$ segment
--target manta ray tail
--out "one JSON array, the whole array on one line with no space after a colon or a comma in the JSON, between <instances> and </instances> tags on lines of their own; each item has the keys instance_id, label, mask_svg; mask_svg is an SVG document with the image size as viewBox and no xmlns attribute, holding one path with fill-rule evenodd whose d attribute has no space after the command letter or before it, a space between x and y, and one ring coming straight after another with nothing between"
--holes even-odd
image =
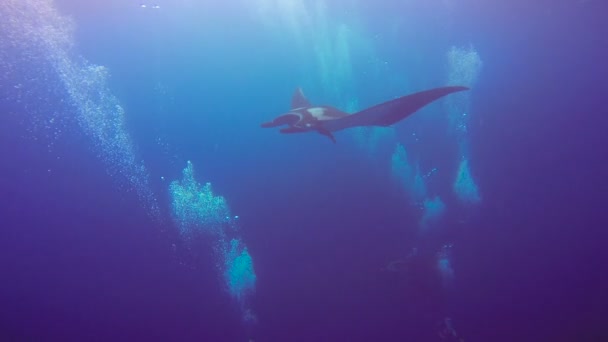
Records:
<instances>
[{"instance_id":1,"label":"manta ray tail","mask_svg":"<svg viewBox=\"0 0 608 342\"><path fill-rule=\"evenodd\" d=\"M337 142L333 134L328 130L322 127L319 127L318 130L319 133L323 135L328 137L334 143L336 143Z\"/></svg>"},{"instance_id":2,"label":"manta ray tail","mask_svg":"<svg viewBox=\"0 0 608 342\"><path fill-rule=\"evenodd\" d=\"M287 128L280 129L280 133L286 134L301 133L310 132L306 129L305 129L297 127L285 127ZM331 132L326 129L322 127L317 127L317 131L321 134L328 137L332 142L336 143L336 140L334 136Z\"/></svg>"}]
</instances>

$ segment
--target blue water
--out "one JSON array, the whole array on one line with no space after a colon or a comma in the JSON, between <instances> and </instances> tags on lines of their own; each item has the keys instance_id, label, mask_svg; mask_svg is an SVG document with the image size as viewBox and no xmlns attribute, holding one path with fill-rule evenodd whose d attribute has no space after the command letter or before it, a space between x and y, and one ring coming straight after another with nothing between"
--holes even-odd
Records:
<instances>
[{"instance_id":1,"label":"blue water","mask_svg":"<svg viewBox=\"0 0 608 342\"><path fill-rule=\"evenodd\" d=\"M606 97L608 74L605 5L599 0L517 1L364 1L238 0L225 4L191 1L145 1L5 0L0 5L0 341L608 341L607 217L604 206L608 172ZM402 95L445 85L467 85L471 90L438 100L390 128L355 128L335 133L337 144L315 132L285 135L259 125L289 110L291 94L300 86L313 104L329 104L352 113Z\"/></svg>"}]
</instances>

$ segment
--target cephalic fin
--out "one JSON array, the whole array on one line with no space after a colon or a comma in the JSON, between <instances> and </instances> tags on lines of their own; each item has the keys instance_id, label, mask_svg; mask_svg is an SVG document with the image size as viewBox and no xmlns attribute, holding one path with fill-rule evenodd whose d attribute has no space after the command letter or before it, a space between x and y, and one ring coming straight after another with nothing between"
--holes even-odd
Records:
<instances>
[{"instance_id":1,"label":"cephalic fin","mask_svg":"<svg viewBox=\"0 0 608 342\"><path fill-rule=\"evenodd\" d=\"M270 128L285 125L295 124L299 119L298 115L292 114L285 114L276 118L272 121L263 123L261 125L262 128Z\"/></svg>"},{"instance_id":2,"label":"cephalic fin","mask_svg":"<svg viewBox=\"0 0 608 342\"><path fill-rule=\"evenodd\" d=\"M291 109L304 108L311 107L311 105L307 98L305 96L301 88L299 86L294 92L292 96L291 105Z\"/></svg>"}]
</instances>

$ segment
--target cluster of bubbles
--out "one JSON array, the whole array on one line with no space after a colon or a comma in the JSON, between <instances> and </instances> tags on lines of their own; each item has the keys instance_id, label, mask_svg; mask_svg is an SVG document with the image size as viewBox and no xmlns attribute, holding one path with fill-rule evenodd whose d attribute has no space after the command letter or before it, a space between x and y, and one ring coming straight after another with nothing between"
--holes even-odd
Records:
<instances>
[{"instance_id":1,"label":"cluster of bubbles","mask_svg":"<svg viewBox=\"0 0 608 342\"><path fill-rule=\"evenodd\" d=\"M108 171L122 190L135 191L152 217L160 219L160 211L149 183L149 176L144 164L136 158L136 148L127 130L126 114L124 109L108 87L109 70L102 66L92 64L75 51L73 32L75 25L71 19L60 14L51 0L4 0L0 5L0 100L15 103L22 109L23 121L35 127L43 127L45 131L53 131L49 139L57 139L60 132L70 125L80 129L91 141L94 152L104 161ZM214 195L210 184L201 185L195 181L193 167L189 161L181 181L172 182L170 186L174 217L184 235L195 229L210 231L215 238L215 250L219 256L217 264L228 291L241 304L244 321L255 321L255 314L247 305L247 295L254 291L256 278L251 257L240 237L228 238L238 232L238 216L232 216L224 198ZM32 133L38 137L37 130Z\"/></svg>"},{"instance_id":2,"label":"cluster of bubbles","mask_svg":"<svg viewBox=\"0 0 608 342\"><path fill-rule=\"evenodd\" d=\"M437 253L437 269L439 273L442 280L443 285L447 287L450 285L454 278L454 270L452 266L451 259L453 244L445 244Z\"/></svg>"},{"instance_id":3,"label":"cluster of bubbles","mask_svg":"<svg viewBox=\"0 0 608 342\"><path fill-rule=\"evenodd\" d=\"M453 46L447 51L448 77L448 84L467 86L467 87L472 88L478 80L483 64L477 51L471 46L466 48ZM468 123L470 119L470 92L463 92L454 94L447 99L448 107L448 117L450 124L450 128L457 136L459 140L465 139L468 132Z\"/></svg>"},{"instance_id":4,"label":"cluster of bubbles","mask_svg":"<svg viewBox=\"0 0 608 342\"><path fill-rule=\"evenodd\" d=\"M419 223L420 229L427 229L433 223L437 222L444 214L446 206L439 196L429 197L427 191L426 180L438 170L434 168L425 174L421 173L419 164L414 164L409 160L408 155L403 145L397 144L392 156L391 168L393 176L400 184L413 204L421 208L422 212L422 216Z\"/></svg>"},{"instance_id":5,"label":"cluster of bubbles","mask_svg":"<svg viewBox=\"0 0 608 342\"><path fill-rule=\"evenodd\" d=\"M478 187L473 177L469 166L468 131L468 125L470 118L470 92L463 92L455 95L448 98L448 115L451 130L456 133L457 138L460 149L460 163L456 178L454 183L453 188L458 198L467 203L475 203L480 202L481 198ZM449 73L448 74L448 83L466 86L472 88L477 81L483 64L477 51L471 46L466 48L452 46L448 51L447 56Z\"/></svg>"},{"instance_id":6,"label":"cluster of bubbles","mask_svg":"<svg viewBox=\"0 0 608 342\"><path fill-rule=\"evenodd\" d=\"M140 8L144 9L148 8L153 9L160 9L160 6L156 4L148 4L142 3L141 5L140 3Z\"/></svg>"},{"instance_id":7,"label":"cluster of bubbles","mask_svg":"<svg viewBox=\"0 0 608 342\"><path fill-rule=\"evenodd\" d=\"M427 228L432 224L439 220L443 215L446 209L446 206L439 196L434 197L425 199L423 203L423 209L424 207L423 215L420 220L419 226L423 229Z\"/></svg>"},{"instance_id":8,"label":"cluster of bubbles","mask_svg":"<svg viewBox=\"0 0 608 342\"><path fill-rule=\"evenodd\" d=\"M241 239L231 239L229 243L225 245L228 247L224 252L224 275L225 281L232 296L239 300L240 303L244 300L246 295L255 290L256 276L253 266L253 261L247 249Z\"/></svg>"},{"instance_id":9,"label":"cluster of bubbles","mask_svg":"<svg viewBox=\"0 0 608 342\"><path fill-rule=\"evenodd\" d=\"M50 4L45 2L8 0L0 2L0 72L0 101L9 104L14 104L15 112L4 112L2 119L22 124L26 133L23 137L47 144L50 153L55 143L62 135L69 125L66 119L66 106L61 104L66 93L47 55L49 44L69 47L71 43L69 35L72 27L71 21L59 16Z\"/></svg>"},{"instance_id":10,"label":"cluster of bubbles","mask_svg":"<svg viewBox=\"0 0 608 342\"><path fill-rule=\"evenodd\" d=\"M171 182L169 187L174 219L179 228L183 238L188 241L198 238L208 238L212 240L218 271L224 282L226 289L241 307L243 321L254 322L256 317L248 304L248 299L255 289L256 277L251 256L245 244L239 236L238 216L232 216L225 198L214 194L210 182L203 185L196 181L192 162L188 161L182 173L182 179Z\"/></svg>"},{"instance_id":11,"label":"cluster of bubbles","mask_svg":"<svg viewBox=\"0 0 608 342\"><path fill-rule=\"evenodd\" d=\"M471 87L477 82L483 63L477 51L473 46L465 47L460 47L452 46L448 51L447 55L449 72L448 78L449 84L454 84Z\"/></svg>"},{"instance_id":12,"label":"cluster of bubbles","mask_svg":"<svg viewBox=\"0 0 608 342\"><path fill-rule=\"evenodd\" d=\"M129 185L133 187L148 210L155 217L160 217L160 212L156 201L149 186L149 176L143 162L136 159L136 149L126 127L126 113L116 97L112 94L107 85L108 71L105 67L89 64L85 62L79 65L68 64L70 60L62 60L65 72L60 74L68 92L70 101L78 111L78 120L81 127L91 139L107 165L111 175L127 180Z\"/></svg>"},{"instance_id":13,"label":"cluster of bubbles","mask_svg":"<svg viewBox=\"0 0 608 342\"><path fill-rule=\"evenodd\" d=\"M73 34L75 25L71 19L60 14L51 0L5 0L0 3L0 94L0 100L16 104L22 110L19 114L23 116L22 121L33 127L32 136L38 137L42 127L51 142L71 125L83 132L91 141L94 152L104 161L108 171L122 190L135 191L152 217L160 219L160 211L149 184L149 175L143 163L136 158L136 148L127 130L126 113L120 102L108 87L109 70L102 66L92 64L75 51ZM232 216L224 198L214 195L210 184L201 185L195 181L192 163L188 162L181 181L172 182L170 186L174 217L184 235L195 228L212 232L216 239L215 248L219 256L218 268L229 293L238 301L243 310L243 319L250 322L255 320L255 313L246 305L248 294L254 291L256 279L252 259L245 245L239 237L227 238L238 231L238 216Z\"/></svg>"},{"instance_id":14,"label":"cluster of bubbles","mask_svg":"<svg viewBox=\"0 0 608 342\"><path fill-rule=\"evenodd\" d=\"M214 195L210 182L203 185L196 181L194 174L194 169L191 161L187 161L187 165L182 172L182 179L170 182L169 189L172 200L172 210L174 215L174 219L183 235L188 235L198 231L202 231L216 235L222 235L225 233L224 228L231 219L230 212L224 197Z\"/></svg>"},{"instance_id":15,"label":"cluster of bubbles","mask_svg":"<svg viewBox=\"0 0 608 342\"><path fill-rule=\"evenodd\" d=\"M477 203L481 201L481 197L479 193L478 187L472 176L468 160L462 157L458 170L457 174L456 179L453 185L453 189L457 196L460 200L466 203L473 204Z\"/></svg>"},{"instance_id":16,"label":"cluster of bubbles","mask_svg":"<svg viewBox=\"0 0 608 342\"><path fill-rule=\"evenodd\" d=\"M49 130L55 128L60 131L66 124L74 119L92 142L95 150L105 163L109 173L123 191L135 191L151 216L160 219L160 212L155 198L149 185L149 176L143 162L136 159L135 147L127 131L125 119L125 111L107 86L108 70L102 66L93 65L74 51L73 21L59 14L51 0L7 0L0 3L1 28L0 51L18 57L3 59L2 67L5 71L5 77L19 82L13 95L31 92L23 101L43 104L50 102L40 97L53 95L59 96L64 107L53 110L49 108L35 108L31 110L24 104L26 114L31 114L30 121ZM38 76L31 72L26 71L32 68ZM69 117L68 113L75 113L75 117ZM20 98L12 98L19 103ZM64 116L56 116L61 112Z\"/></svg>"}]
</instances>

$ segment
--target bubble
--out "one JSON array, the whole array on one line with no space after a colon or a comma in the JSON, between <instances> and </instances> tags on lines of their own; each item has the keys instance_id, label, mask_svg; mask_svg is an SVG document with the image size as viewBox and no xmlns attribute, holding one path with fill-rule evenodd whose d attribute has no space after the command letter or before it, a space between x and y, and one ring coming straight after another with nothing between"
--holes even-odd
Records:
<instances>
[{"instance_id":1,"label":"bubble","mask_svg":"<svg viewBox=\"0 0 608 342\"><path fill-rule=\"evenodd\" d=\"M240 239L232 239L224 254L224 277L230 293L233 297L240 301L242 301L246 295L254 291L257 278L253 266L253 262L251 256L248 252L246 246L242 243Z\"/></svg>"},{"instance_id":2,"label":"bubble","mask_svg":"<svg viewBox=\"0 0 608 342\"><path fill-rule=\"evenodd\" d=\"M469 46L468 48L452 46L447 54L449 73L448 80L449 84L466 86L469 87L473 87L477 80L482 67L483 63L477 51L473 46Z\"/></svg>"},{"instance_id":3,"label":"bubble","mask_svg":"<svg viewBox=\"0 0 608 342\"><path fill-rule=\"evenodd\" d=\"M214 194L210 182L203 185L196 181L193 165L189 160L182 173L182 179L171 182L169 188L172 204L174 220L179 228L182 236L187 241L192 241L198 238L211 239L215 258L215 263L227 291L240 307L243 315L243 321L249 323L256 321L255 315L249 306L248 299L255 289L256 277L251 256L245 244L238 236L239 231L238 216L232 216L225 198ZM227 236L236 236L231 239Z\"/></svg>"},{"instance_id":4,"label":"bubble","mask_svg":"<svg viewBox=\"0 0 608 342\"><path fill-rule=\"evenodd\" d=\"M7 79L11 79L19 85L8 92L3 88L0 93L7 93L11 100L22 105L33 133L37 138L39 132L49 132L46 138L54 142L74 121L89 138L96 153L102 158L111 177L122 190L136 192L142 204L151 216L160 220L160 212L155 198L149 186L149 177L143 162L135 160L136 151L126 127L124 110L107 85L109 71L104 67L90 63L75 51L74 23L70 18L60 15L50 0L5 0L0 3L0 30L2 34L0 41L0 69Z\"/></svg>"},{"instance_id":5,"label":"bubble","mask_svg":"<svg viewBox=\"0 0 608 342\"><path fill-rule=\"evenodd\" d=\"M454 191L459 199L465 203L474 204L480 202L481 198L478 187L473 178L470 169L468 160L463 158L460 163L456 178L453 187Z\"/></svg>"},{"instance_id":6,"label":"bubble","mask_svg":"<svg viewBox=\"0 0 608 342\"><path fill-rule=\"evenodd\" d=\"M424 229L424 228L428 228L429 225L438 221L443 215L446 207L444 203L439 196L437 196L431 199L425 199L423 203L423 215L420 221L420 227Z\"/></svg>"},{"instance_id":7,"label":"bubble","mask_svg":"<svg viewBox=\"0 0 608 342\"><path fill-rule=\"evenodd\" d=\"M193 164L188 160L186 167L182 172L182 179L171 182L169 188L172 201L172 206L174 217L182 234L190 234L194 232L202 232L217 235L223 235L223 226L226 218L230 217L230 212L228 206L224 197L214 195L212 188L211 183L207 182L204 186L197 182L195 178Z\"/></svg>"},{"instance_id":8,"label":"bubble","mask_svg":"<svg viewBox=\"0 0 608 342\"><path fill-rule=\"evenodd\" d=\"M472 89L477 81L483 65L483 63L477 51L471 46L467 47L469 48L452 46L447 54L448 66L448 84L466 86ZM470 119L467 114L470 110L470 96L471 92L463 92L453 95L447 98L450 126L456 133L461 140L468 131L468 122Z\"/></svg>"},{"instance_id":9,"label":"bubble","mask_svg":"<svg viewBox=\"0 0 608 342\"><path fill-rule=\"evenodd\" d=\"M448 116L451 132L455 134L460 150L460 163L453 188L457 196L460 200L470 204L480 202L481 198L479 194L478 186L472 176L468 162L469 156L469 123L471 116L470 92L462 92L448 98ZM463 85L472 88L478 79L483 63L477 51L471 46L467 48L454 46L447 52L449 73L448 76L448 83L454 85Z\"/></svg>"},{"instance_id":10,"label":"bubble","mask_svg":"<svg viewBox=\"0 0 608 342\"><path fill-rule=\"evenodd\" d=\"M441 248L437 254L437 269L439 273L442 280L443 285L447 287L452 283L454 278L455 274L454 270L452 266L451 259L453 244L446 244Z\"/></svg>"}]
</instances>

